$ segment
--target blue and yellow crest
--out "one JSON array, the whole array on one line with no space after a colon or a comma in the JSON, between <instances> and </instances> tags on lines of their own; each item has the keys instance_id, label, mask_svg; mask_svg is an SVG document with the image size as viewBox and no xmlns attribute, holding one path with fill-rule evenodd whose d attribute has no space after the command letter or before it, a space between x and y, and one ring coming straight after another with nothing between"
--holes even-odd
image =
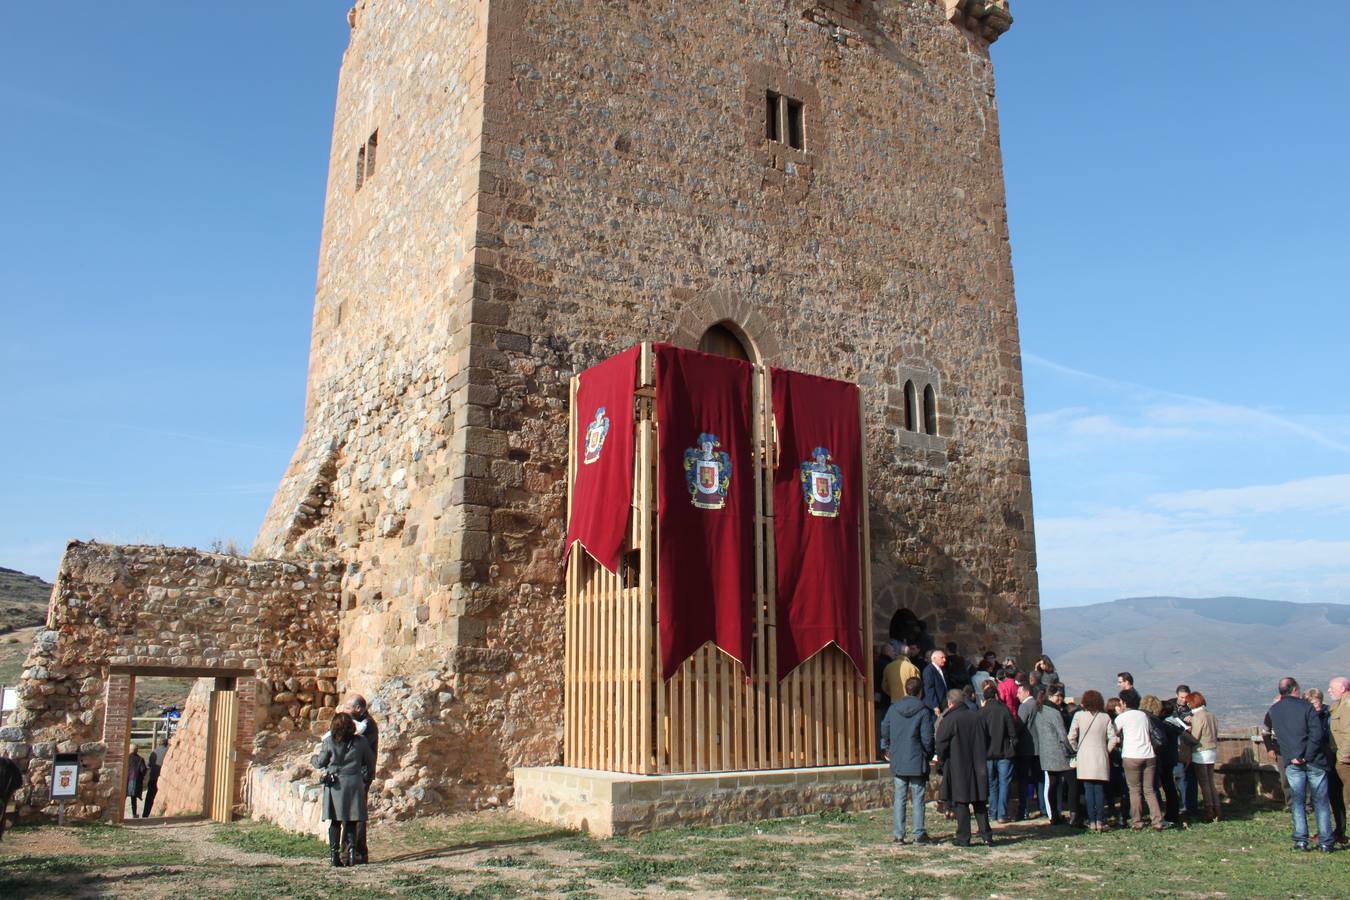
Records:
<instances>
[{"instance_id":1,"label":"blue and yellow crest","mask_svg":"<svg viewBox=\"0 0 1350 900\"><path fill-rule=\"evenodd\" d=\"M599 458L610 429L610 420L606 414L606 407L601 406L596 411L595 418L588 426L585 433L585 449L583 463L588 464L596 462Z\"/></svg>"},{"instance_id":2,"label":"blue and yellow crest","mask_svg":"<svg viewBox=\"0 0 1350 900\"><path fill-rule=\"evenodd\" d=\"M684 455L684 464L687 486L694 506L703 509L719 509L724 508L732 475L732 463L728 453L719 449L721 445L716 434L700 433L696 447L687 449Z\"/></svg>"},{"instance_id":3,"label":"blue and yellow crest","mask_svg":"<svg viewBox=\"0 0 1350 900\"><path fill-rule=\"evenodd\" d=\"M839 466L833 463L832 456L828 449L823 447L815 447L811 459L800 464L800 479L804 500L811 515L823 517L838 517L843 487L842 473Z\"/></svg>"}]
</instances>

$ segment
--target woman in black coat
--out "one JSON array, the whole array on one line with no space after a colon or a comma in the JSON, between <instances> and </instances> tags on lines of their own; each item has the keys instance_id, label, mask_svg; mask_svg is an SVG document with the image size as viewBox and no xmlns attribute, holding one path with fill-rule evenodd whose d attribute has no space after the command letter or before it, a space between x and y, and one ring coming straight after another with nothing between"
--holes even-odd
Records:
<instances>
[{"instance_id":1,"label":"woman in black coat","mask_svg":"<svg viewBox=\"0 0 1350 900\"><path fill-rule=\"evenodd\" d=\"M311 759L312 766L323 771L323 810L322 819L329 822L330 863L334 866L353 865L366 860L356 858L355 847L363 845L367 817L366 794L376 768L375 756L364 736L356 734L355 722L349 714L340 712L333 716L329 733L324 738L319 750Z\"/></svg>"},{"instance_id":2,"label":"woman in black coat","mask_svg":"<svg viewBox=\"0 0 1350 900\"><path fill-rule=\"evenodd\" d=\"M138 804L144 790L144 785L147 772L147 763L133 744L127 763L127 774L126 797L130 799L133 819L138 816Z\"/></svg>"}]
</instances>

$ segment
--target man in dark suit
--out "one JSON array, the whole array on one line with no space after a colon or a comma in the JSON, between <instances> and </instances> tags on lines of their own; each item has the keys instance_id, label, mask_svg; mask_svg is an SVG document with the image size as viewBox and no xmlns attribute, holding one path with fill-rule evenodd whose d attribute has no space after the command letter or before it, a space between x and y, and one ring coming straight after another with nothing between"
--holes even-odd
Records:
<instances>
[{"instance_id":1,"label":"man in dark suit","mask_svg":"<svg viewBox=\"0 0 1350 900\"><path fill-rule=\"evenodd\" d=\"M949 686L943 670L947 660L944 650L939 649L932 652L929 665L922 672L923 688L923 702L926 707L933 710L938 716L942 714Z\"/></svg>"},{"instance_id":2,"label":"man in dark suit","mask_svg":"<svg viewBox=\"0 0 1350 900\"><path fill-rule=\"evenodd\" d=\"M969 846L971 841L971 811L973 807L982 840L988 847L993 845L993 837L987 810L988 789L987 766L988 729L979 714L967 708L963 692L955 688L948 692L945 699L947 710L939 722L936 737L936 755L942 768L943 775L939 798L953 808L956 819L956 833L953 840L954 846Z\"/></svg>"},{"instance_id":3,"label":"man in dark suit","mask_svg":"<svg viewBox=\"0 0 1350 900\"><path fill-rule=\"evenodd\" d=\"M140 817L149 817L157 792L158 781L166 758L167 750L167 739L160 737L155 748L151 753L148 760L147 784L144 801Z\"/></svg>"},{"instance_id":4,"label":"man in dark suit","mask_svg":"<svg viewBox=\"0 0 1350 900\"><path fill-rule=\"evenodd\" d=\"M372 759L377 759L379 734L375 720L370 716L365 698L359 694L352 694L346 701L345 711L352 717L358 734L362 736L370 747ZM369 854L368 850L366 821L362 820L356 823L354 838L354 851L352 855L354 865L368 863ZM370 787L369 780L364 787L367 795ZM370 774L374 777L374 768Z\"/></svg>"}]
</instances>

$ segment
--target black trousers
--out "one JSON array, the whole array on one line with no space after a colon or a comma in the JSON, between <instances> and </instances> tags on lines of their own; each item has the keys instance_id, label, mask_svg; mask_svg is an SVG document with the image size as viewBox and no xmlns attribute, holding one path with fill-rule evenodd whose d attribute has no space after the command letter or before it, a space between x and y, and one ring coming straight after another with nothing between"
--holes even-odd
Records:
<instances>
[{"instance_id":1,"label":"black trousers","mask_svg":"<svg viewBox=\"0 0 1350 900\"><path fill-rule=\"evenodd\" d=\"M971 834L971 809L973 805L977 824L981 837L988 843L992 843L992 832L988 816L986 802L976 802L972 804L962 803L953 803L952 807L955 813L956 827L956 833L952 843L959 846L965 846L970 844Z\"/></svg>"},{"instance_id":2,"label":"black trousers","mask_svg":"<svg viewBox=\"0 0 1350 900\"><path fill-rule=\"evenodd\" d=\"M1062 808L1063 812L1072 823L1081 823L1083 818L1080 808L1082 794L1077 776L1076 768L1070 768L1063 773L1064 792L1066 796L1066 802Z\"/></svg>"},{"instance_id":3,"label":"black trousers","mask_svg":"<svg viewBox=\"0 0 1350 900\"><path fill-rule=\"evenodd\" d=\"M141 817L150 817L152 805L157 792L157 778L150 780L147 787L141 814Z\"/></svg>"},{"instance_id":4,"label":"black trousers","mask_svg":"<svg viewBox=\"0 0 1350 900\"><path fill-rule=\"evenodd\" d=\"M1338 838L1346 836L1346 809L1344 801L1344 791L1342 778L1334 763L1327 771L1328 788L1333 815L1335 834Z\"/></svg>"},{"instance_id":5,"label":"black trousers","mask_svg":"<svg viewBox=\"0 0 1350 900\"><path fill-rule=\"evenodd\" d=\"M1169 762L1167 765L1158 764L1155 779L1162 792L1164 801L1164 820L1174 823L1180 823L1183 809L1183 801L1177 786L1173 773L1174 766Z\"/></svg>"}]
</instances>

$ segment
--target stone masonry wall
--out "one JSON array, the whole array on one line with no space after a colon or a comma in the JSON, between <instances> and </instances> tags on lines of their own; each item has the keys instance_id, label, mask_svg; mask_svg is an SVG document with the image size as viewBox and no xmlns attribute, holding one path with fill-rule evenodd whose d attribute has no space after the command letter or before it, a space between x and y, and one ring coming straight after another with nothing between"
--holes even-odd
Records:
<instances>
[{"instance_id":1,"label":"stone masonry wall","mask_svg":"<svg viewBox=\"0 0 1350 900\"><path fill-rule=\"evenodd\" d=\"M938 637L1028 655L1039 651L1039 618L1020 358L989 42L1007 28L1006 3L941 0L764 0L657 3L567 0L360 0L340 81L315 308L305 431L253 549L259 555L330 553L344 561L338 687L367 693L383 729L376 809L399 813L497 805L509 795L512 767L560 762L562 571L567 378L641 339L695 345L706 327L725 320L748 337L762 361L859 382L865 398L878 639L900 607L926 617ZM805 102L805 144L800 151L766 140L763 115L768 90ZM907 381L936 390L937 434L906 429L903 408ZM378 132L378 169L356 188L355 155Z\"/></svg>"},{"instance_id":2,"label":"stone masonry wall","mask_svg":"<svg viewBox=\"0 0 1350 900\"><path fill-rule=\"evenodd\" d=\"M207 766L209 749L208 740L210 728L210 698L214 683L212 679L198 678L185 701L179 723L168 750L158 784L156 799L156 814L166 816L198 815L205 812Z\"/></svg>"},{"instance_id":3,"label":"stone masonry wall","mask_svg":"<svg viewBox=\"0 0 1350 900\"><path fill-rule=\"evenodd\" d=\"M310 733L333 712L339 566L332 563L249 560L190 549L72 542L66 549L54 587L46 628L38 632L21 678L18 710L0 733L0 753L18 761L27 775L16 801L21 815L54 814L48 798L53 753L79 751L83 768L78 799L67 813L76 818L96 818L120 808L134 671L150 674L206 674L217 669L235 675L240 713L238 736L240 778L251 754L277 749L294 732Z\"/></svg>"}]
</instances>

